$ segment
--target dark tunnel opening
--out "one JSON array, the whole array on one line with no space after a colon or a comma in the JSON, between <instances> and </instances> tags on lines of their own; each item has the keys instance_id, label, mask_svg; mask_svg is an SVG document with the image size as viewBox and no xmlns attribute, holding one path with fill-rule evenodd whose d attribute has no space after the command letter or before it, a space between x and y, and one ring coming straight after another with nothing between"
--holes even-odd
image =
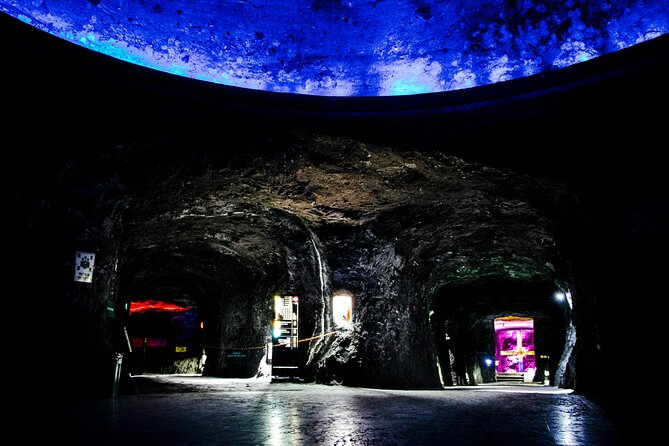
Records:
<instances>
[{"instance_id":1,"label":"dark tunnel opening","mask_svg":"<svg viewBox=\"0 0 669 446\"><path fill-rule=\"evenodd\" d=\"M270 324L270 296L258 291L258 283L251 277L253 273L246 268L243 260L218 251L205 243L176 242L167 246L149 246L142 249L128 250L126 257L119 267L119 302L124 307L130 304L127 314L127 326L131 339L141 337L143 332L156 328L167 336L154 341L154 345L138 344L140 350L130 353L132 372L175 373L195 373L225 377L252 377L258 373L260 361L264 356L267 331ZM178 317L163 311L154 311L142 316L132 314L133 304L143 297L183 308ZM177 333L183 324L197 332L188 339L180 339ZM153 347L151 352L158 363L145 363L146 347ZM154 323L163 323L163 328L154 327Z\"/></svg>"},{"instance_id":2,"label":"dark tunnel opening","mask_svg":"<svg viewBox=\"0 0 669 446\"><path fill-rule=\"evenodd\" d=\"M520 283L494 281L461 286L442 287L435 294L430 312L430 323L442 381L446 386L473 385L502 382L504 378L497 373L495 323L498 318L525 318L534 322L532 343L533 369L525 371L524 377L512 377L526 383L558 385L562 387L573 387L573 382L560 371L570 359L570 350L574 345L567 345L567 333L570 323L569 315L563 304L554 300L555 288L554 284Z\"/></svg>"},{"instance_id":3,"label":"dark tunnel opening","mask_svg":"<svg viewBox=\"0 0 669 446\"><path fill-rule=\"evenodd\" d=\"M157 300L131 301L126 329L129 345L127 358L129 362L127 366L130 375L155 374L201 374L205 357L202 350L203 340L202 332L203 326L196 308L190 307L184 307Z\"/></svg>"},{"instance_id":4,"label":"dark tunnel opening","mask_svg":"<svg viewBox=\"0 0 669 446\"><path fill-rule=\"evenodd\" d=\"M189 186L179 181L181 194L155 194L156 190L167 186L159 181L146 183L142 180L133 195L135 202L143 202L142 206L130 205L120 217L123 229L116 281L118 285L118 320L129 332L130 342L139 346L139 351L129 352L131 373L200 373L206 376L245 378L271 375L272 352L281 346L272 344L271 334L275 295L287 294L298 296L300 301L300 341L295 352L302 372L309 359L310 348L331 325L330 302L326 301L329 288L325 260L320 258L322 247L316 235L296 216L281 210L248 203L231 203L225 195L215 199L202 191L201 178L194 177ZM147 341L141 341L143 332L150 329L147 317L132 316L130 309L135 301L150 299L196 311L199 327L198 341L192 345L172 345L177 339L154 341L169 344L146 346ZM151 316L169 326L161 331L178 330L177 321L168 319L164 311ZM180 351L163 352L158 364L147 364L145 356L147 346L155 358L169 347ZM191 208L183 208L184 195L202 204ZM282 352L274 351L275 364Z\"/></svg>"}]
</instances>

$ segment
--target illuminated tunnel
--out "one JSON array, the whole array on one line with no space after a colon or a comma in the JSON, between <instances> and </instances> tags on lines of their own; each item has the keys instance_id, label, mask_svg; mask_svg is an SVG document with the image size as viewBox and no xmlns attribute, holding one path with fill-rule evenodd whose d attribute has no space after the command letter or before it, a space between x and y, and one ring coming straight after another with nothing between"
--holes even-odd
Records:
<instances>
[{"instance_id":1,"label":"illuminated tunnel","mask_svg":"<svg viewBox=\"0 0 669 446\"><path fill-rule=\"evenodd\" d=\"M137 375L143 372L164 373L203 373L214 376L231 377L254 377L266 367L267 343L273 316L273 295L291 287L297 287L305 293L301 302L302 310L308 314L321 304L322 297L310 289L319 273L313 266L316 262L312 238L304 225L289 214L247 203L234 204L227 201L223 194L212 202L193 208L179 207L185 195L162 197L158 192L165 184L153 186L142 193L142 210L129 208L126 215L132 228L123 239L124 257L119 263L119 294L122 308L147 298L163 304L196 311L197 320L186 321L198 331L187 338L178 338L179 321L162 311L147 311L155 318L162 316L166 343L171 350L162 360L155 360L153 365L146 362L146 345L140 345L130 355L137 367L133 370ZM145 330L151 331L151 321L129 312L123 319L131 339L142 338ZM165 219L153 213L152 209L163 209L169 205L172 216ZM302 328L304 333L312 333L316 320L305 318ZM161 353L159 348L149 349L149 360ZM288 274L299 275L297 283L290 284ZM184 352L174 352L176 347L186 347ZM291 264L296 271L286 270L286 264Z\"/></svg>"},{"instance_id":2,"label":"illuminated tunnel","mask_svg":"<svg viewBox=\"0 0 669 446\"><path fill-rule=\"evenodd\" d=\"M579 332L580 321L552 296L559 290L572 292L575 307L588 298L577 240L585 229L583 208L562 182L465 161L458 157L403 150L344 137L290 133L234 142L245 149L237 153L193 151L194 138L169 139L171 157L165 159L166 139L98 148L94 158L46 162L40 182L30 174L21 179L53 206L25 229L32 235L26 246L38 243L45 252L63 253L62 268L71 269L77 251L96 253L92 283L65 282L64 298L79 309L61 314L68 338L88 333L90 345L83 354L72 353L67 370L98 371L63 379L81 391L105 387L105 378L114 351L124 352L127 373L195 373L210 376L245 378L267 375L268 339L271 335L275 294L300 296L299 356L303 379L323 383L396 388L439 388L444 385L474 385L491 382L479 362L494 351L494 318L505 316L532 317L536 322L537 351L554 361L546 366L555 385L573 387L574 375L571 334ZM340 325L333 318L333 296L351 295L350 324ZM161 310L138 311L139 305L160 301Z\"/></svg>"},{"instance_id":3,"label":"illuminated tunnel","mask_svg":"<svg viewBox=\"0 0 669 446\"><path fill-rule=\"evenodd\" d=\"M666 246L667 204L656 142L666 140L668 2L494 1L131 2L85 1L0 1L3 54L9 68L2 71L4 85L19 93L6 97L6 127L13 138L3 181L11 193L14 237L9 238L14 276L23 278L39 253L41 278L25 290L23 314L31 314L29 340L46 356L30 366L37 373L58 362L54 377L67 392L81 396L108 396L114 357L122 352L127 373L195 373L225 377L253 377L266 373L266 348L273 317L273 295L299 295L302 378L319 383L396 388L439 388L450 385L481 385L496 379L484 361L495 355L494 320L505 317L532 318L536 349L552 385L604 393L619 382L614 372L617 352L637 349L636 340L618 337L619 321L646 320L649 311L628 302L649 295L664 270L650 259ZM78 251L96 254L91 284L71 280ZM350 323L341 326L333 318L332 297L341 294L351 296ZM131 313L133 306L149 300L186 311ZM164 348L169 354L141 357L144 347ZM554 300L556 291L571 296L567 303Z\"/></svg>"}]
</instances>

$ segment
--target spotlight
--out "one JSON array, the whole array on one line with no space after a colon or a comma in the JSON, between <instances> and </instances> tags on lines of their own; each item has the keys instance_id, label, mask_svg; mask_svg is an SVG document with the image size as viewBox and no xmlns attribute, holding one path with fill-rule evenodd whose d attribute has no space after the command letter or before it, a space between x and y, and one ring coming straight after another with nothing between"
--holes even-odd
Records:
<instances>
[{"instance_id":1,"label":"spotlight","mask_svg":"<svg viewBox=\"0 0 669 446\"><path fill-rule=\"evenodd\" d=\"M556 300L561 302L565 300L566 300L568 304L570 309L572 309L573 305L572 296L570 291L562 292L564 291L558 291L556 292L555 292L554 296Z\"/></svg>"},{"instance_id":2,"label":"spotlight","mask_svg":"<svg viewBox=\"0 0 669 446\"><path fill-rule=\"evenodd\" d=\"M484 360L485 365L488 367L492 366L493 362L492 358L486 357Z\"/></svg>"}]
</instances>

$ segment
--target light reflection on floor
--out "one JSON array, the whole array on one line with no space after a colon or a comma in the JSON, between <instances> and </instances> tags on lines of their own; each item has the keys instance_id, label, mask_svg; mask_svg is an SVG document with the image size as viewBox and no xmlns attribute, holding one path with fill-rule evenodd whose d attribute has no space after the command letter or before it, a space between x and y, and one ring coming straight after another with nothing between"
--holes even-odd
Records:
<instances>
[{"instance_id":1,"label":"light reflection on floor","mask_svg":"<svg viewBox=\"0 0 669 446\"><path fill-rule=\"evenodd\" d=\"M499 445L521 443L535 445L619 445L617 426L602 408L582 396L567 390L546 386L481 386L443 390L402 390L357 388L288 382L272 383L267 379L236 380L173 375L133 377L137 382L137 394L120 395L115 401L87 401L74 404L69 414L70 444L175 445L237 444L260 445L403 445L408 444Z\"/></svg>"},{"instance_id":2,"label":"light reflection on floor","mask_svg":"<svg viewBox=\"0 0 669 446\"><path fill-rule=\"evenodd\" d=\"M583 429L579 424L578 416L577 418L571 413L560 410L556 410L552 419L547 421L547 425L557 444L567 446L582 444L582 438L580 442L577 438L578 432Z\"/></svg>"}]
</instances>

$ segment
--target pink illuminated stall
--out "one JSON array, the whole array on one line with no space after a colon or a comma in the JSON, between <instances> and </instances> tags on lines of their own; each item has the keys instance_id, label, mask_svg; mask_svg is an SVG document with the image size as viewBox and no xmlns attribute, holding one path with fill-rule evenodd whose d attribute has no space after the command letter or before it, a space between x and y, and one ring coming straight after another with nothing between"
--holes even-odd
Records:
<instances>
[{"instance_id":1,"label":"pink illuminated stall","mask_svg":"<svg viewBox=\"0 0 669 446\"><path fill-rule=\"evenodd\" d=\"M509 316L508 317L496 318L494 324L495 328L496 348L495 358L496 362L496 370L498 375L511 374L524 374L524 381L532 381L536 370L536 361L534 341L534 322L532 318L528 318Z\"/></svg>"}]
</instances>

